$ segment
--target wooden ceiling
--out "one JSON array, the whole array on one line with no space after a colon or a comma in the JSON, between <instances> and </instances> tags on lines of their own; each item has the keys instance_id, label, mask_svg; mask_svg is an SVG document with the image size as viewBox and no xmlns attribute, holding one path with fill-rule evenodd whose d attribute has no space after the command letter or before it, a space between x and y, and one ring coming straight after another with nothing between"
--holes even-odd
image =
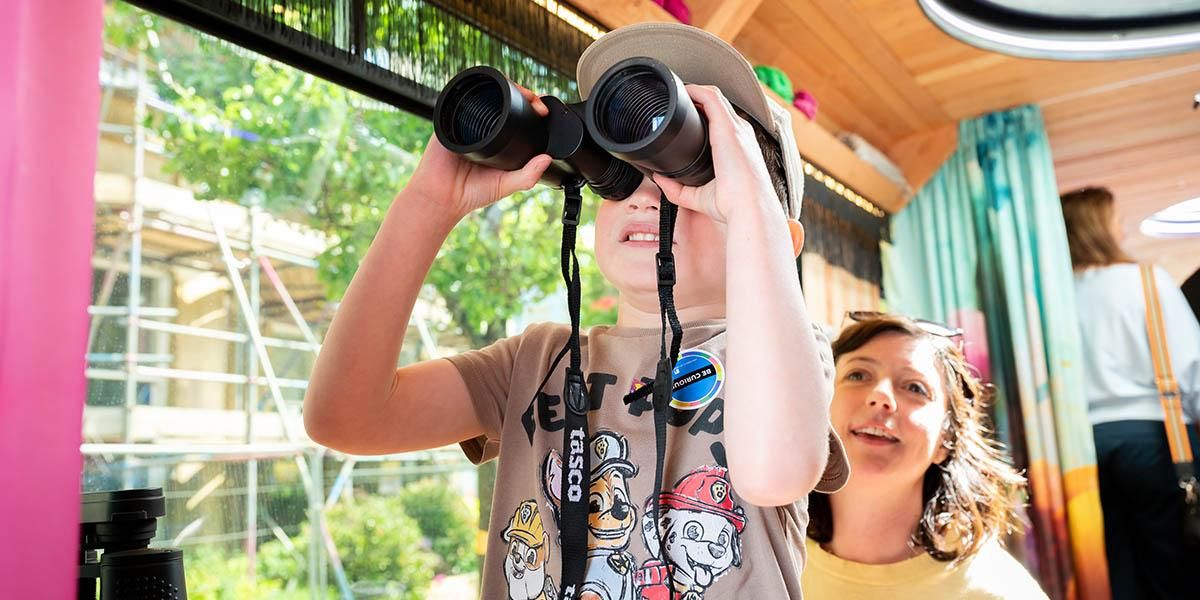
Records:
<instances>
[{"instance_id":1,"label":"wooden ceiling","mask_svg":"<svg viewBox=\"0 0 1200 600\"><path fill-rule=\"evenodd\" d=\"M1154 240L1141 235L1137 227L1148 214L1180 201L1200 196L1200 110L1192 111L1192 96L1200 91L1200 53L1119 62L1061 62L1015 58L974 48L949 37L926 19L914 0L690 0L693 21L730 41L754 63L773 65L786 71L796 88L810 90L821 103L817 123L830 132L855 132L890 156L903 169L910 184L918 188L955 147L954 124L959 120L1027 103L1042 105L1061 190L1087 185L1106 185L1116 194L1129 249L1137 258L1162 263L1180 280L1200 266L1200 240ZM672 18L649 0L571 0L573 5L610 28L638 21Z\"/></svg>"}]
</instances>

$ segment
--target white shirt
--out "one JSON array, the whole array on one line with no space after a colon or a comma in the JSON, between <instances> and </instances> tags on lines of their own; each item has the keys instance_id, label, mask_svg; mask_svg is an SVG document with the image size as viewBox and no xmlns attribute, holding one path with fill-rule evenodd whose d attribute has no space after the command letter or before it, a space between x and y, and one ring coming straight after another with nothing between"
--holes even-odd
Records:
<instances>
[{"instance_id":1,"label":"white shirt","mask_svg":"<svg viewBox=\"0 0 1200 600\"><path fill-rule=\"evenodd\" d=\"M1129 420L1164 420L1164 414L1155 383L1145 319L1145 305L1139 268L1136 264L1116 264L1105 267L1094 268L1075 274L1076 301L1080 327L1086 394L1090 424ZM1185 421L1192 423L1200 412L1200 326L1178 286L1162 268L1155 267L1156 280L1161 303L1172 367L1180 389Z\"/></svg>"}]
</instances>

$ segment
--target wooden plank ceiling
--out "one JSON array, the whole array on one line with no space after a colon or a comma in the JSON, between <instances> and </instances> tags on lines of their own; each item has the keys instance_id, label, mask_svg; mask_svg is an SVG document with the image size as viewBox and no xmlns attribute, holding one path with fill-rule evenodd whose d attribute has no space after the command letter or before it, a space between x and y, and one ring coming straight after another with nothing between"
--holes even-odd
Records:
<instances>
[{"instance_id":1,"label":"wooden plank ceiling","mask_svg":"<svg viewBox=\"0 0 1200 600\"><path fill-rule=\"evenodd\" d=\"M1200 110L1192 110L1192 97L1200 91L1200 52L1143 60L1104 62L1061 62L1015 58L974 48L951 38L926 19L914 0L691 0L693 24L706 27L731 42L753 62L783 68L798 89L809 89L821 102L817 123L830 132L852 131L891 156L915 188L927 179L955 145L954 122L1030 102L1042 105L1061 190L1087 185L1105 185L1116 194L1128 250L1138 259L1159 262L1180 279L1200 267L1200 240L1154 240L1141 235L1137 227L1145 217L1167 206L1200 195ZM572 4L610 28L633 22L671 18L649 0L574 0Z\"/></svg>"}]
</instances>

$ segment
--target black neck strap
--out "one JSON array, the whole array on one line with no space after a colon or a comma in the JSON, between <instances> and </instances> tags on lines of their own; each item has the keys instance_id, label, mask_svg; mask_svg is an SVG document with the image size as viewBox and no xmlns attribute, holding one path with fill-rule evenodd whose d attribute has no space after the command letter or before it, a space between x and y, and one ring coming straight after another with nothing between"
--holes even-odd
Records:
<instances>
[{"instance_id":1,"label":"black neck strap","mask_svg":"<svg viewBox=\"0 0 1200 600\"><path fill-rule=\"evenodd\" d=\"M567 345L550 368L552 373L564 353L570 353L570 360L566 372L563 396L566 407L563 444L563 475L561 479L559 528L561 549L560 600L575 600L582 590L587 566L588 488L590 481L590 443L587 419L589 401L581 365L580 322L581 291L578 260L575 254L576 235L582 203L581 193L582 181L572 180L564 183L563 235L561 251L561 270L567 290L571 329ZM662 195L660 205L660 244L656 259L662 333L660 337L660 355L652 388L656 449L655 482L652 496L656 533L661 541L659 494L662 490L670 403L673 381L672 372L680 350L682 331L674 304L675 263L672 249L674 229L678 208ZM658 559L663 560L664 550L660 541ZM668 328L672 333L669 347L666 335Z\"/></svg>"},{"instance_id":2,"label":"black neck strap","mask_svg":"<svg viewBox=\"0 0 1200 600\"><path fill-rule=\"evenodd\" d=\"M673 252L673 236L678 207L667 199L664 193L660 200L659 250L656 256L660 318L662 329L660 339L660 357L653 385L652 400L656 450L655 481L652 495L653 519L656 536L659 540L659 559L665 564L665 545L662 540L659 497L663 484L667 438L667 425L670 413L670 404L673 387L673 369L679 355L682 338L682 329L675 310L673 290L676 274ZM672 571L667 569L669 589L674 589ZM668 326L671 332L671 339L669 353L666 338Z\"/></svg>"},{"instance_id":3,"label":"black neck strap","mask_svg":"<svg viewBox=\"0 0 1200 600\"><path fill-rule=\"evenodd\" d=\"M562 558L561 565L561 599L572 600L577 597L584 582L587 558L588 505L590 474L589 436L587 418L588 398L581 366L580 325L580 284L578 260L575 254L576 235L582 203L581 189L582 181L574 179L564 183L563 235L561 251L561 268L567 290L571 329L568 345L570 358L565 377L563 397L566 408L562 456L563 466L562 488L559 492L561 507L559 526Z\"/></svg>"}]
</instances>

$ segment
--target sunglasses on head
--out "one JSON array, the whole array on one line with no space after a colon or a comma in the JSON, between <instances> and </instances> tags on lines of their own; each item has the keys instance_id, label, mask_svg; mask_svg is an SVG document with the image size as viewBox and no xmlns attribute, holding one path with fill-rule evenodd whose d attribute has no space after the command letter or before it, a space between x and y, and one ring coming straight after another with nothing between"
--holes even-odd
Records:
<instances>
[{"instance_id":1,"label":"sunglasses on head","mask_svg":"<svg viewBox=\"0 0 1200 600\"><path fill-rule=\"evenodd\" d=\"M861 322L888 317L898 317L906 319L912 322L925 332L936 336L948 338L957 338L960 343L964 332L961 328L955 327L929 320L909 317L902 315L891 314L878 311L866 311L861 310L847 312L845 317L856 322Z\"/></svg>"},{"instance_id":2,"label":"sunglasses on head","mask_svg":"<svg viewBox=\"0 0 1200 600\"><path fill-rule=\"evenodd\" d=\"M848 311L846 317L855 322L861 322L888 317L901 317L912 322L925 332L937 336L955 340L961 352L963 341L964 331L960 328L929 320L909 317L902 315L891 314L878 311ZM974 403L976 395L966 381L959 376L958 378L963 390L964 395L969 403ZM990 383L981 383L980 387L984 397L989 396L995 391L995 386Z\"/></svg>"}]
</instances>

